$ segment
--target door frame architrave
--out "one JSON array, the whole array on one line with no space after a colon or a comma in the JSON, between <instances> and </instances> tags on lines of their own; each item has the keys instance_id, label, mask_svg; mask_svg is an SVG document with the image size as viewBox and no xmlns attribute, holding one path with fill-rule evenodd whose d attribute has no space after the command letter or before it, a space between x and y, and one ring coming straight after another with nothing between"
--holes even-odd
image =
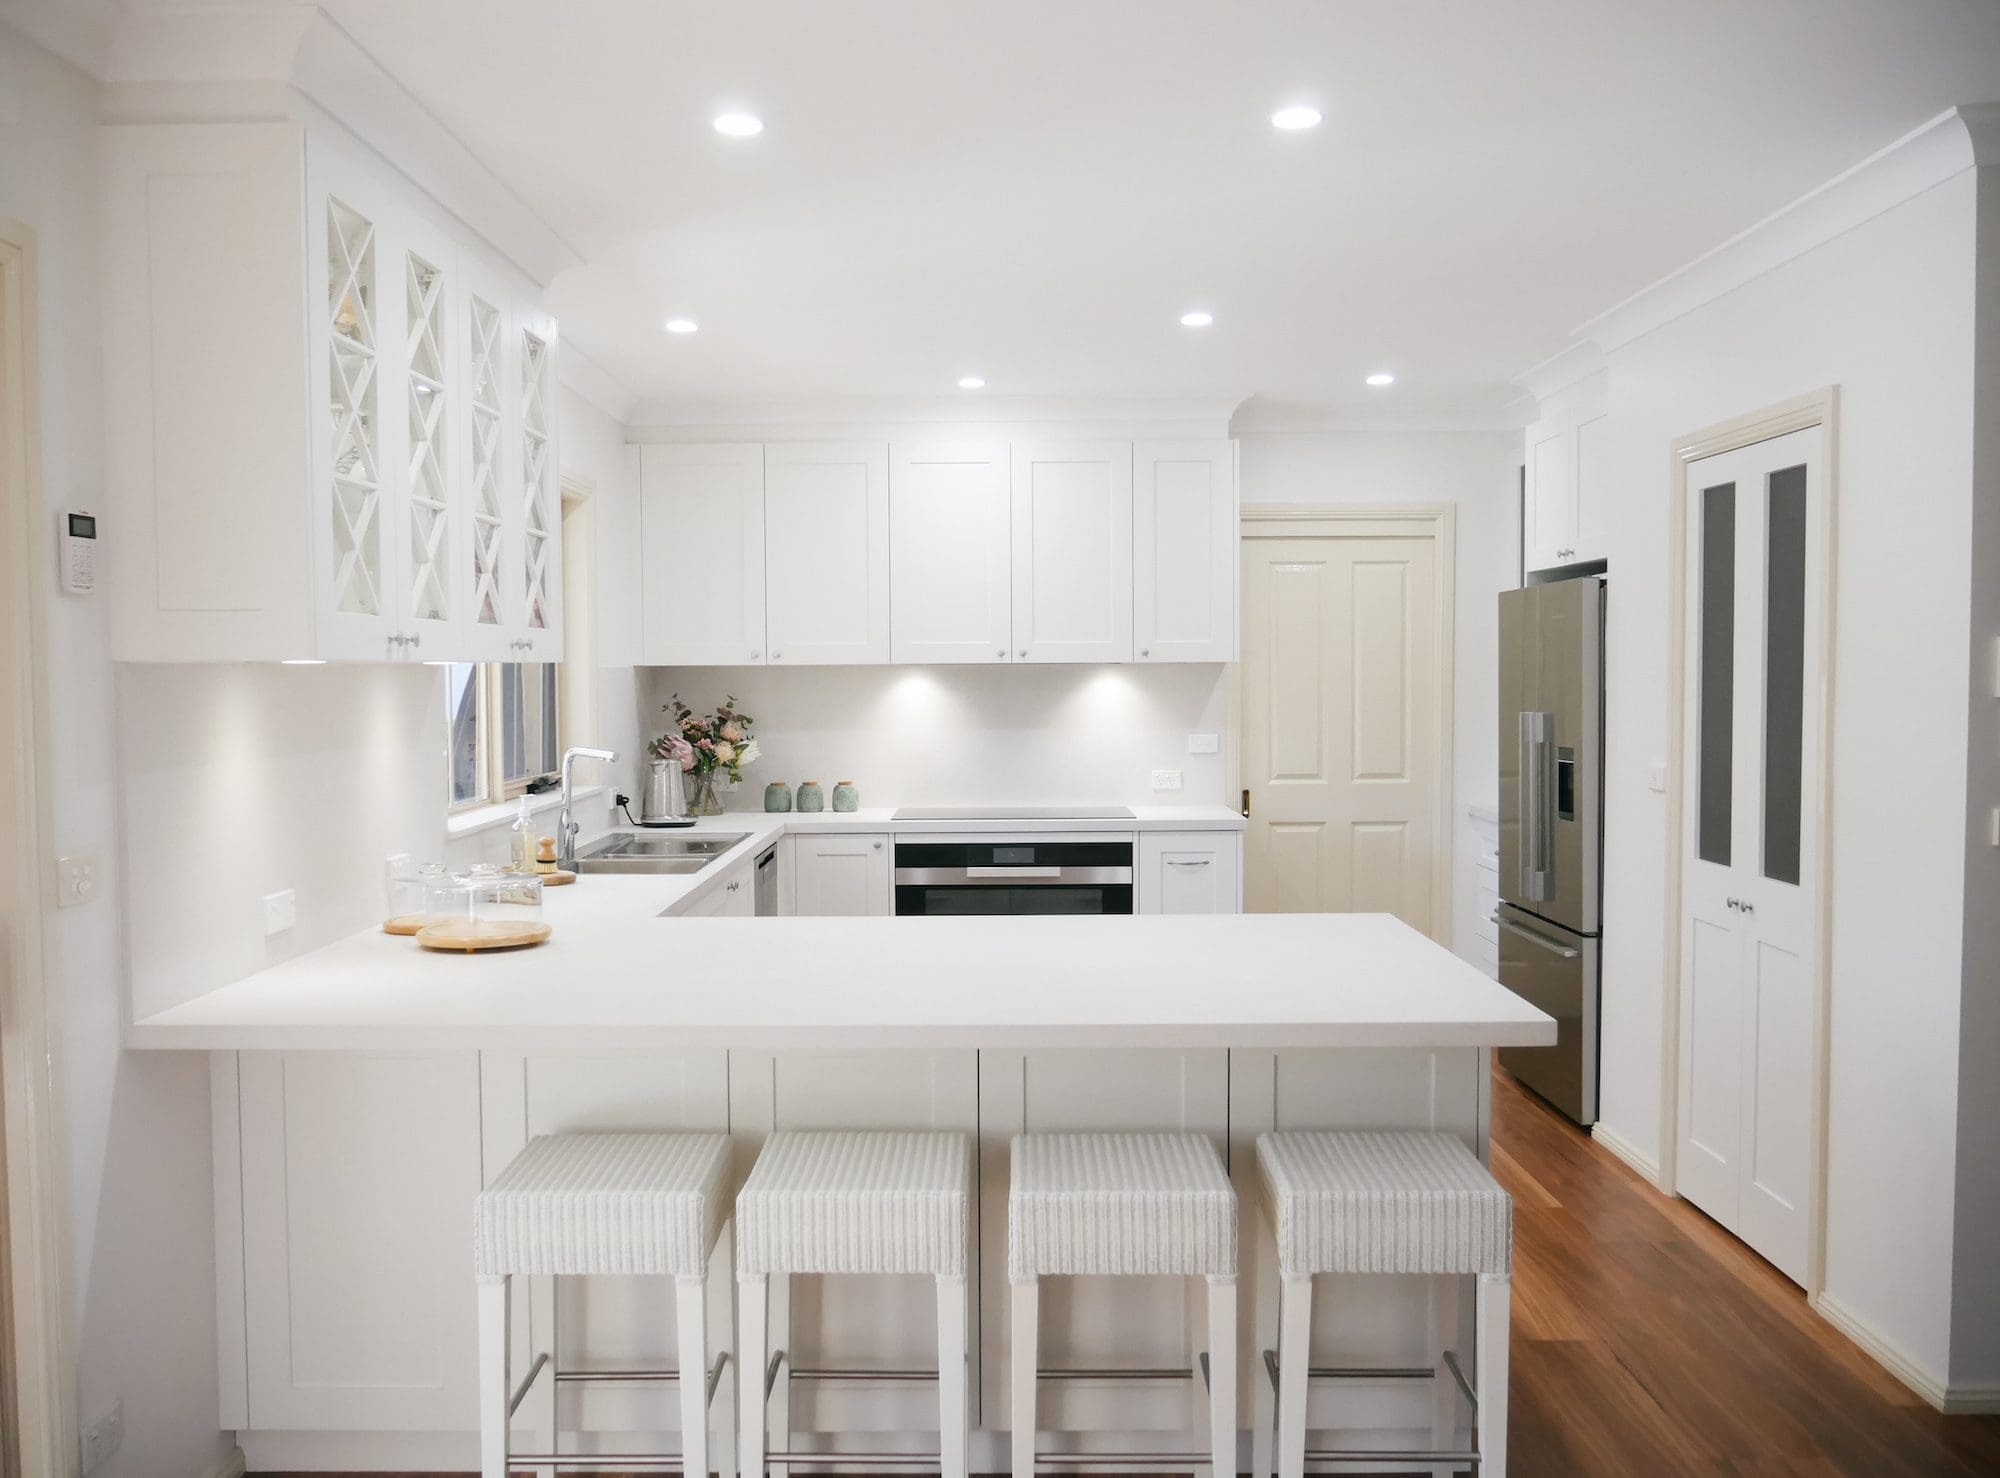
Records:
<instances>
[{"instance_id":1,"label":"door frame architrave","mask_svg":"<svg viewBox=\"0 0 2000 1478\"><path fill-rule=\"evenodd\" d=\"M1456 587L1455 506L1450 504L1259 504L1245 504L1240 510L1240 546L1238 554L1238 660L1230 665L1227 698L1230 744L1228 794L1234 798L1242 793L1243 569L1251 540L1277 538L1418 538L1433 542L1438 564L1433 598L1434 646L1432 655L1438 679L1434 748L1438 767L1431 786L1436 827L1431 870L1431 937L1449 949L1455 936L1454 880L1457 843L1455 805L1455 595ZM1247 886L1248 849L1245 845L1245 881Z\"/></svg>"},{"instance_id":2,"label":"door frame architrave","mask_svg":"<svg viewBox=\"0 0 2000 1478\"><path fill-rule=\"evenodd\" d=\"M9 1474L74 1471L77 1451L68 1307L66 1182L61 1139L58 1047L53 1029L48 962L53 957L49 893L44 872L52 826L44 590L47 585L41 484L37 243L32 227L0 215L0 727L8 752L0 810L8 824L0 875L10 893L13 929L0 931L8 962L0 1012L0 1091L3 1098L5 1257L0 1266L0 1330L9 1350L0 1469Z\"/></svg>"},{"instance_id":3,"label":"door frame architrave","mask_svg":"<svg viewBox=\"0 0 2000 1478\"><path fill-rule=\"evenodd\" d=\"M1803 430L1819 430L1826 516L1819 605L1821 681L1812 711L1818 730L1820 760L1817 792L1810 799L1818 836L1815 885L1812 890L1814 961L1811 1008L1806 1295L1816 1309L1824 1289L1831 982L1833 709L1838 525L1838 387L1828 386L1675 439L1670 448L1669 698L1662 998L1662 1050L1659 1189L1678 1198L1680 1039L1686 755L1683 729L1688 675L1686 651L1689 469L1694 462Z\"/></svg>"}]
</instances>

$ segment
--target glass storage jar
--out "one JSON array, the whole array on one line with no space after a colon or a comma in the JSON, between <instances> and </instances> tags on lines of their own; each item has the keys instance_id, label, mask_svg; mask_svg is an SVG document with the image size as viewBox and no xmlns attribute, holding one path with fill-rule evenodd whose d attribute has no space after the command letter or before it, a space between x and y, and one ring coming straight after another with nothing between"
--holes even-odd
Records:
<instances>
[{"instance_id":1,"label":"glass storage jar","mask_svg":"<svg viewBox=\"0 0 2000 1478\"><path fill-rule=\"evenodd\" d=\"M406 863L391 871L387 888L387 912L383 926L385 932L402 935L412 935L428 921L428 892L432 884L448 877L448 870L442 862Z\"/></svg>"}]
</instances>

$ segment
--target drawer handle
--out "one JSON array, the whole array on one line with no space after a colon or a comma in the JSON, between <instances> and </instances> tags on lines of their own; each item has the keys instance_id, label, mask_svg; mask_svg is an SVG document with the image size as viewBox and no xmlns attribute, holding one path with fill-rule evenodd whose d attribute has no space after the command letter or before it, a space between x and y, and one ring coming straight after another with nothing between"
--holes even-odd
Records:
<instances>
[{"instance_id":1,"label":"drawer handle","mask_svg":"<svg viewBox=\"0 0 2000 1478\"><path fill-rule=\"evenodd\" d=\"M1542 935L1494 914L1489 920L1501 928L1519 936L1564 959L1576 959L1580 953L1577 949L1561 944Z\"/></svg>"},{"instance_id":2,"label":"drawer handle","mask_svg":"<svg viewBox=\"0 0 2000 1478\"><path fill-rule=\"evenodd\" d=\"M1169 866L1188 868L1200 868L1210 866L1210 859L1185 859L1167 858L1166 861Z\"/></svg>"}]
</instances>

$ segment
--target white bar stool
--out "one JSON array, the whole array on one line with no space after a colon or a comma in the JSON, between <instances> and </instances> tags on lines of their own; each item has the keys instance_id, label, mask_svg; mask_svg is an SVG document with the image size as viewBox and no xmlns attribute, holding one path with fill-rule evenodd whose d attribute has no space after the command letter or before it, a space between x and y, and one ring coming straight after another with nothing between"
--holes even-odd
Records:
<instances>
[{"instance_id":1,"label":"white bar stool","mask_svg":"<svg viewBox=\"0 0 2000 1478\"><path fill-rule=\"evenodd\" d=\"M510 1281L515 1276L651 1275L675 1279L679 1369L615 1374L618 1380L678 1381L682 1439L681 1455L618 1455L613 1464L591 1457L589 1466L683 1471L689 1478L708 1478L708 1413L727 1355L709 1361L706 1290L709 1257L728 1215L729 1139L721 1134L618 1132L543 1136L533 1139L474 1202L474 1265L477 1284L482 1478L507 1478L511 1463L551 1470L577 1461L559 1454L555 1396L561 1382L612 1378L606 1373L563 1369L558 1359L551 1296L548 1347L537 1354L518 1387L510 1385ZM547 1366L550 1380L544 1407L549 1452L524 1454L510 1452L510 1419Z\"/></svg>"},{"instance_id":2,"label":"white bar stool","mask_svg":"<svg viewBox=\"0 0 2000 1478\"><path fill-rule=\"evenodd\" d=\"M736 1201L739 1332L739 1466L744 1478L763 1478L768 1466L903 1466L929 1455L796 1451L767 1449L766 1401L789 1354L781 1348L766 1358L771 1276L928 1274L936 1279L938 1345L939 1461L943 1478L966 1478L969 1461L967 1282L971 1160L968 1137L950 1132L776 1132L766 1142ZM825 1369L811 1371L813 1378L912 1378L929 1372Z\"/></svg>"},{"instance_id":3,"label":"white bar stool","mask_svg":"<svg viewBox=\"0 0 2000 1478\"><path fill-rule=\"evenodd\" d=\"M1213 1464L1214 1478L1236 1478L1236 1367L1237 1202L1221 1158L1206 1136L1166 1133L1025 1134L1011 1141L1007 1266L1011 1287L1012 1478L1032 1478L1037 1462L1107 1466ZM1200 1277L1207 1281L1208 1347L1191 1371L1044 1371L1039 1364L1039 1277L1074 1275L1138 1275ZM1204 1377L1209 1387L1209 1451L1203 1452L1119 1454L1036 1451L1038 1380L1168 1376Z\"/></svg>"},{"instance_id":4,"label":"white bar stool","mask_svg":"<svg viewBox=\"0 0 2000 1478\"><path fill-rule=\"evenodd\" d=\"M1301 1478L1307 1462L1430 1462L1444 1467L1472 1465L1486 1478L1505 1478L1511 1272L1511 1199L1458 1138L1427 1132L1299 1132L1260 1135L1257 1143L1260 1213L1256 1337L1269 1380L1254 1382L1253 1475L1270 1478L1274 1393L1280 1478ZM1383 1273L1477 1278L1477 1390L1468 1383L1456 1355L1458 1293L1449 1286L1434 1290L1430 1366L1387 1368L1311 1368L1312 1276L1317 1273ZM1434 1382L1433 1447L1426 1451L1308 1450L1305 1445L1307 1387L1309 1379L1425 1379ZM1454 1449L1460 1394L1475 1412L1476 1450Z\"/></svg>"}]
</instances>

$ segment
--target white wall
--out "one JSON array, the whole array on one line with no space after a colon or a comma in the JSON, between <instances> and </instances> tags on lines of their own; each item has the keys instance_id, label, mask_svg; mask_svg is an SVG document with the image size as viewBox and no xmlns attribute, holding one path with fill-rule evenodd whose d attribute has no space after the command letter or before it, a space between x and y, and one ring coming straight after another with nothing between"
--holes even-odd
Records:
<instances>
[{"instance_id":1,"label":"white wall","mask_svg":"<svg viewBox=\"0 0 2000 1478\"><path fill-rule=\"evenodd\" d=\"M1225 801L1224 755L1189 755L1187 734L1224 730L1224 667L1218 664L1103 665L1029 664L1017 666L767 667L644 670L640 690L647 739L669 726L661 707L675 691L703 714L730 694L753 719L763 756L725 806L760 810L766 782L817 779L829 790L841 778L857 782L864 805L987 803L1221 804ZM1154 768L1181 769L1184 783L1180 793L1153 793L1149 779Z\"/></svg>"},{"instance_id":2,"label":"white wall","mask_svg":"<svg viewBox=\"0 0 2000 1478\"><path fill-rule=\"evenodd\" d=\"M1607 770L1602 1121L1644 1152L1658 1151L1660 1124L1665 797L1647 789L1647 768L1667 756L1669 454L1672 439L1830 383L1840 386L1833 755L1832 1039L1827 1296L1935 1374L1945 1371L1949 1331L1965 797L1967 632L1972 475L1973 173L1969 170L1609 354L1609 548Z\"/></svg>"},{"instance_id":3,"label":"white wall","mask_svg":"<svg viewBox=\"0 0 2000 1478\"><path fill-rule=\"evenodd\" d=\"M1505 431L1381 431L1371 430L1266 432L1238 426L1242 502L1250 504L1452 504L1456 510L1453 773L1454 791L1450 827L1453 855L1453 943L1460 954L1476 959L1474 916L1476 848L1466 810L1471 805L1492 807L1498 794L1496 593L1518 583L1518 475L1520 435Z\"/></svg>"},{"instance_id":4,"label":"white wall","mask_svg":"<svg viewBox=\"0 0 2000 1478\"><path fill-rule=\"evenodd\" d=\"M70 1266L79 1417L87 1422L122 1397L127 1434L122 1451L99 1471L107 1478L206 1473L223 1461L231 1445L217 1432L207 1067L200 1057L121 1052L123 880L119 876L112 672L103 602L49 595L48 613L53 844L62 852L98 856L108 865L99 901L56 915L49 985L57 1038L70 1209ZM101 508L102 452L95 226L95 89L85 78L0 25L0 213L24 221L38 233L42 476L46 503ZM54 521L49 519L48 569L54 569Z\"/></svg>"}]
</instances>

